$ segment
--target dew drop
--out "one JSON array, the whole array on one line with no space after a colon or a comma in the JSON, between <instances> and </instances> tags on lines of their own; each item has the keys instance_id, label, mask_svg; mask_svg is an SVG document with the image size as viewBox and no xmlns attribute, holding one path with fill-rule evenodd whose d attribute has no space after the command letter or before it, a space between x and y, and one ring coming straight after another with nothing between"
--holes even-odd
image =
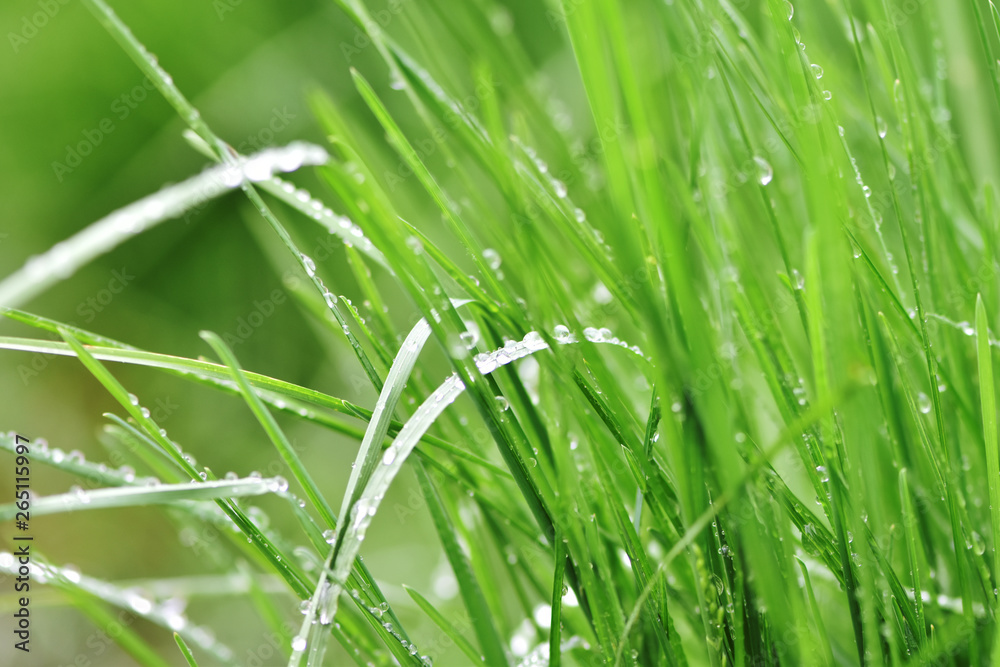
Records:
<instances>
[{"instance_id":1,"label":"dew drop","mask_svg":"<svg viewBox=\"0 0 1000 667\"><path fill-rule=\"evenodd\" d=\"M919 411L923 414L929 414L931 410L931 402L928 396L924 392L919 392L917 399L917 403Z\"/></svg>"},{"instance_id":2,"label":"dew drop","mask_svg":"<svg viewBox=\"0 0 1000 667\"><path fill-rule=\"evenodd\" d=\"M823 68L819 65L814 63L810 65L813 74L817 80L823 78L824 72Z\"/></svg>"},{"instance_id":3,"label":"dew drop","mask_svg":"<svg viewBox=\"0 0 1000 667\"><path fill-rule=\"evenodd\" d=\"M769 185L773 178L773 170L769 162L762 157L758 156L754 156L754 161L758 170L758 182L763 186Z\"/></svg>"},{"instance_id":4,"label":"dew drop","mask_svg":"<svg viewBox=\"0 0 1000 667\"><path fill-rule=\"evenodd\" d=\"M504 411L508 410L509 406L509 401L503 395L499 395L494 398L500 411Z\"/></svg>"}]
</instances>

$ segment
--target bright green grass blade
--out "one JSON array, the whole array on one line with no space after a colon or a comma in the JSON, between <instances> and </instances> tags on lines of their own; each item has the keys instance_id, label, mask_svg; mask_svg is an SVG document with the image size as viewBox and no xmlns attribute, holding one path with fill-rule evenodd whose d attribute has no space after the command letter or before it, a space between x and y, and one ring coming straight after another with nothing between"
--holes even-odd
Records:
<instances>
[{"instance_id":1,"label":"bright green grass blade","mask_svg":"<svg viewBox=\"0 0 1000 667\"><path fill-rule=\"evenodd\" d=\"M416 475L439 537L442 542L446 556L455 575L459 589L481 648L485 665L503 665L507 663L503 644L493 620L493 613L488 606L468 560L459 545L457 534L440 498L433 482L423 467L417 463L415 467Z\"/></svg>"},{"instance_id":2,"label":"bright green grass blade","mask_svg":"<svg viewBox=\"0 0 1000 667\"><path fill-rule=\"evenodd\" d=\"M359 440L363 438L364 431L316 411L310 407L328 408L367 421L371 419L371 411L311 389L245 370L244 375L263 401L275 408L316 423ZM90 346L89 351L95 359L148 366L168 371L186 379L204 384L233 393L240 393L231 379L231 375L225 366L209 362L127 348ZM33 339L0 337L0 348L76 357L75 351L66 343ZM476 455L434 436L424 435L422 442L507 478L511 477L510 472ZM389 435L395 435L403 425L394 419L390 424Z\"/></svg>"},{"instance_id":3,"label":"bright green grass blade","mask_svg":"<svg viewBox=\"0 0 1000 667\"><path fill-rule=\"evenodd\" d=\"M408 586L404 585L404 589L417 605L455 644L475 665L483 662L483 657L444 614L439 611L417 591Z\"/></svg>"},{"instance_id":4,"label":"bright green grass blade","mask_svg":"<svg viewBox=\"0 0 1000 667\"><path fill-rule=\"evenodd\" d=\"M206 331L201 334L203 339L210 344L220 358L229 368L235 381L247 403L296 480L302 487L307 497L329 527L334 528L337 522L329 505L299 457L294 448L274 418L251 387L232 351L226 343L216 334Z\"/></svg>"},{"instance_id":5,"label":"bright green grass blade","mask_svg":"<svg viewBox=\"0 0 1000 667\"><path fill-rule=\"evenodd\" d=\"M34 498L31 503L31 512L37 516L77 511L173 503L179 501L204 500L253 496L280 492L283 484L282 480L275 478L258 479L249 478L238 480L193 482L186 484L171 484L143 487L128 487L73 491L63 494ZM0 521L9 521L19 511L15 503L0 505Z\"/></svg>"},{"instance_id":6,"label":"bright green grass blade","mask_svg":"<svg viewBox=\"0 0 1000 667\"><path fill-rule=\"evenodd\" d=\"M190 649L182 637L176 632L174 632L174 639L178 646L182 654L190 667L198 667L197 663Z\"/></svg>"},{"instance_id":7,"label":"bright green grass blade","mask_svg":"<svg viewBox=\"0 0 1000 667\"><path fill-rule=\"evenodd\" d=\"M989 329L987 313L980 294L977 298L975 321L979 380L985 449L986 475L989 490L992 542L994 589L1000 586L1000 548L996 548L1000 543L1000 452L998 448L996 410L992 355L989 340Z\"/></svg>"}]
</instances>

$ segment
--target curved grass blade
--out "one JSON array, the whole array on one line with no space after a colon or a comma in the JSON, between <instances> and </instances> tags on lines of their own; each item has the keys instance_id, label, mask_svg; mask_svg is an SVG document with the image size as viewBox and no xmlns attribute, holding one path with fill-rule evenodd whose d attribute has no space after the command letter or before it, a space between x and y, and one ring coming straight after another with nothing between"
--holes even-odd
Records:
<instances>
[{"instance_id":1,"label":"curved grass blade","mask_svg":"<svg viewBox=\"0 0 1000 667\"><path fill-rule=\"evenodd\" d=\"M221 480L151 486L140 486L72 491L68 493L36 498L31 501L31 513L36 516L86 510L114 508L173 503L179 501L210 500L221 498L246 497L280 492L283 484L282 480L275 478L260 479L248 478L237 480ZM13 519L18 510L15 503L0 505L0 522Z\"/></svg>"},{"instance_id":2,"label":"curved grass blade","mask_svg":"<svg viewBox=\"0 0 1000 667\"><path fill-rule=\"evenodd\" d=\"M0 306L13 307L21 304L40 293L53 284L70 276L86 263L157 224L180 215L189 209L237 187L245 181L269 177L275 170L292 171L306 164L315 165L324 164L328 158L326 150L300 141L286 147L268 149L232 164L208 168L200 174L175 185L168 186L155 193L126 206L104 217L68 239L55 245L48 251L29 260L23 267L0 282Z\"/></svg>"},{"instance_id":3,"label":"curved grass blade","mask_svg":"<svg viewBox=\"0 0 1000 667\"><path fill-rule=\"evenodd\" d=\"M331 581L327 581L325 571L295 642L301 647L289 662L290 667L297 665L308 642L307 636L317 610L320 610L320 623L329 623L335 614L343 584L357 555L368 528L387 490L420 439L447 407L456 400L466 387L457 374L452 374L423 402L383 454L382 464L376 467L359 499L350 507L349 522L345 521L344 537L340 540L341 548L332 552L327 567ZM477 368L484 376L504 366L541 350L548 349L548 345L538 332L529 332L522 341L510 343L492 353L479 356L476 360ZM564 342L568 344L577 342L568 338Z\"/></svg>"}]
</instances>

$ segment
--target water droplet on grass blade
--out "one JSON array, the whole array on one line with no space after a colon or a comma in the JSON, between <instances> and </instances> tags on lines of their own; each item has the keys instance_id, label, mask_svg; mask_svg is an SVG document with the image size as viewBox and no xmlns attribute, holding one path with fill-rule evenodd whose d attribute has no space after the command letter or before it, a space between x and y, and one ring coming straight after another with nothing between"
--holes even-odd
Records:
<instances>
[{"instance_id":1,"label":"water droplet on grass blade","mask_svg":"<svg viewBox=\"0 0 1000 667\"><path fill-rule=\"evenodd\" d=\"M814 63L810 65L813 74L817 80L822 78L824 74L824 69L819 65Z\"/></svg>"},{"instance_id":2,"label":"water droplet on grass blade","mask_svg":"<svg viewBox=\"0 0 1000 667\"><path fill-rule=\"evenodd\" d=\"M758 182L763 186L769 185L773 178L773 170L769 162L762 157L758 156L754 156L754 161L756 165L758 173L757 174Z\"/></svg>"},{"instance_id":3,"label":"water droplet on grass blade","mask_svg":"<svg viewBox=\"0 0 1000 667\"><path fill-rule=\"evenodd\" d=\"M880 115L876 119L876 126L879 138L885 138L888 131L888 127L886 122Z\"/></svg>"},{"instance_id":4,"label":"water droplet on grass blade","mask_svg":"<svg viewBox=\"0 0 1000 667\"><path fill-rule=\"evenodd\" d=\"M917 404L919 411L923 414L929 414L931 410L932 405L930 400L928 396L924 393L920 392L917 398Z\"/></svg>"}]
</instances>

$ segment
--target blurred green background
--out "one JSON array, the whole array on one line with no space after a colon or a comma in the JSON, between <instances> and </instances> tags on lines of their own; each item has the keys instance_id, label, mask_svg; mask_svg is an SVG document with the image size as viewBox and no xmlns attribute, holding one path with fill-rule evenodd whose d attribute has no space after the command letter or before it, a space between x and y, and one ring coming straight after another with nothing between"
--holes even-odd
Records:
<instances>
[{"instance_id":1,"label":"blurred green background","mask_svg":"<svg viewBox=\"0 0 1000 667\"><path fill-rule=\"evenodd\" d=\"M0 91L0 188L4 215L0 224L0 274L9 274L33 256L117 208L199 171L207 162L181 138L182 122L88 11L76 0L0 2ZM381 90L391 94L384 65L373 49L353 49L356 30L332 1L301 0L177 0L173 2L113 3L113 7L153 53L218 134L245 153L299 139L324 142L305 100L310 88L323 89L365 134L388 170L398 164L352 85L348 67L357 67ZM213 355L196 333L201 329L240 336L240 323L276 290L288 291L254 235L267 236L239 193L233 193L180 220L168 222L130 241L24 306L27 310L76 325L149 350L192 357ZM32 522L35 549L55 564L73 564L86 574L115 581L208 575L214 572L160 509L154 507L41 517ZM0 354L0 428L105 462L109 456L98 440L106 411L121 413L111 398L75 359L5 351ZM288 474L242 401L152 370L112 364L112 372L148 406L160 406L168 416L159 421L179 443L215 472ZM344 340L331 335L289 297L235 351L245 367L372 407L374 395ZM438 634L414 610L399 585L404 580L436 601L455 597L451 575L424 511L406 512L416 484L405 474L388 500L389 513L374 524L362 554L389 596L411 612L402 618L418 643L433 644ZM51 591L33 590L32 652L28 661L13 651L6 622L1 622L0 664L63 665L125 665L132 659L96 632L96 627ZM538 68L551 74L546 81L524 82L570 90L571 54L539 4L515 1L494 16L497 30L516 30ZM243 595L209 599L191 596L187 612L194 622L210 626L248 665L266 630ZM282 424L331 500L341 496L358 443L285 418ZM330 246L326 261L313 250L327 283L338 295L357 296L339 244L300 217L278 209L304 249ZM398 187L414 223L433 237L441 221L408 181ZM36 464L32 480L35 494L63 493L79 480ZM405 42L410 29L434 31L434 23L410 24L416 0L403 0L384 27ZM473 92L468 53L452 44L453 59L434 64L451 74L453 86ZM182 660L168 632L139 620L133 626L175 664ZM413 324L412 308L389 290L391 316L401 328ZM266 498L257 503L276 523L294 521L279 503ZM38 337L41 333L4 320L1 335ZM0 498L9 496L13 462L0 466ZM14 607L11 581L0 586L0 604L5 612ZM327 193L309 173L293 177L322 197ZM0 549L11 551L11 527L4 526ZM406 129L416 141L424 135L415 123ZM367 3L374 13L387 4Z\"/></svg>"}]
</instances>

